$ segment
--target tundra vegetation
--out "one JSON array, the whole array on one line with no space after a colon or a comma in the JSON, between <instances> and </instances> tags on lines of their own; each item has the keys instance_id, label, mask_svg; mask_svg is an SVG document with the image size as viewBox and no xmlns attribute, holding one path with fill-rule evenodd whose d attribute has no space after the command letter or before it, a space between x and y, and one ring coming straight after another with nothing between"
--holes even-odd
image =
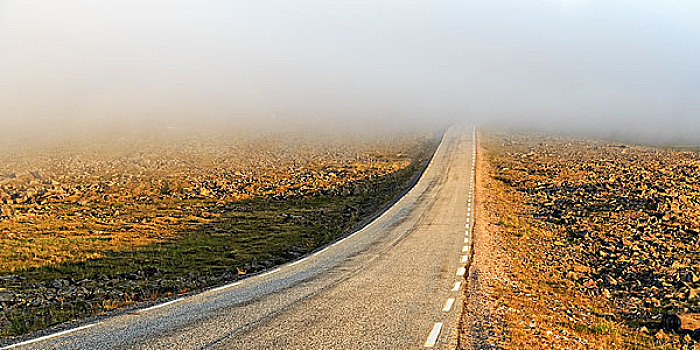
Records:
<instances>
[{"instance_id":1,"label":"tundra vegetation","mask_svg":"<svg viewBox=\"0 0 700 350\"><path fill-rule=\"evenodd\" d=\"M653 147L541 135L501 134L493 133L485 139L489 183L478 196L489 194L486 206L493 214L489 224L498 228L506 253L510 256L506 279L496 284L494 295L499 300L504 324L503 335L493 340L506 348L521 349L560 348L575 349L605 348L636 349L691 349L700 347L700 314L700 153L690 148Z\"/></svg>"},{"instance_id":2,"label":"tundra vegetation","mask_svg":"<svg viewBox=\"0 0 700 350\"><path fill-rule=\"evenodd\" d=\"M0 158L0 337L15 336L70 321L226 283L303 256L343 236L385 208L417 178L438 143L437 135L429 132L361 133L318 132L260 133L248 136L223 132L153 135L141 133L74 141L24 143L12 146Z\"/></svg>"}]
</instances>

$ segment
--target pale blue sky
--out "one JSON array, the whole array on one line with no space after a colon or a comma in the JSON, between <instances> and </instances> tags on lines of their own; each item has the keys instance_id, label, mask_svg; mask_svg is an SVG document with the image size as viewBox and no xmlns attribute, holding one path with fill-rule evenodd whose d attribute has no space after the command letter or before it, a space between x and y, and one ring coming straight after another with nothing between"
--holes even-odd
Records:
<instances>
[{"instance_id":1,"label":"pale blue sky","mask_svg":"<svg viewBox=\"0 0 700 350\"><path fill-rule=\"evenodd\" d=\"M56 1L0 1L0 118L5 130L30 125L108 124L121 120L163 120L172 123L182 120L231 120L243 123L256 121L353 120L364 123L417 124L460 119L497 120L511 124L553 127L575 130L616 130L633 135L700 136L700 1L592 0L352 1Z\"/></svg>"}]
</instances>

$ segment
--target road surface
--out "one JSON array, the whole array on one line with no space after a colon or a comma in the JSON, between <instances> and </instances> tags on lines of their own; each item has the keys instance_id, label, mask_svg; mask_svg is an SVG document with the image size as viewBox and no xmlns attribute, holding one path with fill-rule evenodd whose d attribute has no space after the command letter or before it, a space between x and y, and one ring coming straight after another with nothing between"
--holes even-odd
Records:
<instances>
[{"instance_id":1,"label":"road surface","mask_svg":"<svg viewBox=\"0 0 700 350\"><path fill-rule=\"evenodd\" d=\"M447 131L431 163L414 188L379 218L351 236L307 258L232 284L147 309L112 317L82 327L10 347L14 349L353 349L415 349L429 347L440 349L454 348L456 340L456 323L461 310L460 285L469 254L468 206L473 177L474 135L472 129L453 127Z\"/></svg>"}]
</instances>

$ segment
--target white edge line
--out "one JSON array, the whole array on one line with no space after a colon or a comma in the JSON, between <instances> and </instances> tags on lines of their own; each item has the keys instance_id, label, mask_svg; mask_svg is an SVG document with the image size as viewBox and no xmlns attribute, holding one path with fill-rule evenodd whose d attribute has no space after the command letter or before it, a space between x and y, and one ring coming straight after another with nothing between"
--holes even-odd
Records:
<instances>
[{"instance_id":1,"label":"white edge line","mask_svg":"<svg viewBox=\"0 0 700 350\"><path fill-rule=\"evenodd\" d=\"M306 259L313 256L316 256L329 249L340 244L346 240L364 231L377 222L385 216L388 215L392 208L396 207L400 203L406 199L415 189L423 176L427 171L433 164L439 153L444 144L445 143L441 141L434 153L429 163L426 167L426 171L421 174L421 176L411 189L407 192L396 202L386 210L380 215L360 229L358 231L354 232L338 241L308 256L302 260ZM285 265L281 266L281 268L292 265L292 263ZM443 141L444 141L444 134L443 136Z\"/></svg>"},{"instance_id":2,"label":"white edge line","mask_svg":"<svg viewBox=\"0 0 700 350\"><path fill-rule=\"evenodd\" d=\"M424 345L426 347L434 347L437 341L437 339L440 333L443 323L439 322L435 323Z\"/></svg>"},{"instance_id":3,"label":"white edge line","mask_svg":"<svg viewBox=\"0 0 700 350\"><path fill-rule=\"evenodd\" d=\"M331 247L336 245L344 241L347 237L339 241L318 251L311 255L312 256L317 256L321 254L327 250ZM361 231L356 231L359 232Z\"/></svg>"},{"instance_id":4,"label":"white edge line","mask_svg":"<svg viewBox=\"0 0 700 350\"><path fill-rule=\"evenodd\" d=\"M143 309L133 312L136 313L141 313L150 311L164 307L181 301L184 300L184 296L180 298L176 299L163 303L159 304Z\"/></svg>"},{"instance_id":5,"label":"white edge line","mask_svg":"<svg viewBox=\"0 0 700 350\"><path fill-rule=\"evenodd\" d=\"M463 245L462 252L467 252L469 250L469 246L468 245L465 245L464 247Z\"/></svg>"},{"instance_id":6,"label":"white edge line","mask_svg":"<svg viewBox=\"0 0 700 350\"><path fill-rule=\"evenodd\" d=\"M293 266L294 266L300 263L309 259L309 256L307 256L303 258L292 262L286 265L290 267Z\"/></svg>"},{"instance_id":7,"label":"white edge line","mask_svg":"<svg viewBox=\"0 0 700 350\"><path fill-rule=\"evenodd\" d=\"M356 231L336 242L327 246L316 252L303 258L281 266L274 270L258 275L256 276L265 276L277 272L282 269L288 267L293 266L309 259L309 258L317 256L329 249L340 244L346 240L364 231L389 213L390 209L398 205L408 197L414 190L425 172L424 172L411 189L400 198L390 207L379 216L360 229ZM211 289L210 291L219 291L233 287L243 282L245 280L240 280L226 285ZM429 163L426 167L426 171L432 166L440 150L443 146L443 142L441 142L436 149Z\"/></svg>"},{"instance_id":8,"label":"white edge line","mask_svg":"<svg viewBox=\"0 0 700 350\"><path fill-rule=\"evenodd\" d=\"M365 230L375 222L379 220L384 216L394 207L403 201L415 189L423 174L414 185L414 186L390 207L379 216L357 231L330 245L302 259L279 267L273 270L264 273L256 276L265 276L280 271L283 267L292 266L313 256L316 256ZM19 346L26 345L57 337L95 326L98 323L94 323L41 337L23 342L9 345L0 349L1 350L11 349ZM182 297L171 301L156 305L143 309L135 311L136 314L153 310L184 300L186 298ZM433 155L429 163L426 167L426 171L432 166L440 150L443 146L443 142L440 142ZM208 291L219 291L233 287L244 281L240 280L229 284L214 288Z\"/></svg>"},{"instance_id":9,"label":"white edge line","mask_svg":"<svg viewBox=\"0 0 700 350\"><path fill-rule=\"evenodd\" d=\"M241 280L234 282L229 284L214 288L209 291L214 292L230 288L235 286L241 283L243 281Z\"/></svg>"},{"instance_id":10,"label":"white edge line","mask_svg":"<svg viewBox=\"0 0 700 350\"><path fill-rule=\"evenodd\" d=\"M0 350L5 350L10 349L21 346L27 345L46 340L53 338L58 337L72 333L92 327L96 325L96 323L92 323L94 324L90 324L70 329L37 338L18 343L7 346L0 348Z\"/></svg>"},{"instance_id":11,"label":"white edge line","mask_svg":"<svg viewBox=\"0 0 700 350\"><path fill-rule=\"evenodd\" d=\"M460 267L457 271L456 275L459 276L464 276L466 272L466 268L464 267Z\"/></svg>"},{"instance_id":12,"label":"white edge line","mask_svg":"<svg viewBox=\"0 0 700 350\"><path fill-rule=\"evenodd\" d=\"M274 269L263 273L259 275L261 277L270 275L280 271L282 269L280 268L279 267Z\"/></svg>"},{"instance_id":13,"label":"white edge line","mask_svg":"<svg viewBox=\"0 0 700 350\"><path fill-rule=\"evenodd\" d=\"M456 283L455 281L454 287L453 285L452 291L458 291L460 289L461 285L461 281L457 281Z\"/></svg>"},{"instance_id":14,"label":"white edge line","mask_svg":"<svg viewBox=\"0 0 700 350\"><path fill-rule=\"evenodd\" d=\"M466 263L468 260L468 255L465 255L461 257L460 262L462 263Z\"/></svg>"}]
</instances>

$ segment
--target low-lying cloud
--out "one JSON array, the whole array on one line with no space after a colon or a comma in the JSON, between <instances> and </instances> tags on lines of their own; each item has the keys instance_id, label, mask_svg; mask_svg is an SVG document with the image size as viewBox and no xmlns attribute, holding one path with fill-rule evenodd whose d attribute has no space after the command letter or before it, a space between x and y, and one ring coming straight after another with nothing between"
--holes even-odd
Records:
<instances>
[{"instance_id":1,"label":"low-lying cloud","mask_svg":"<svg viewBox=\"0 0 700 350\"><path fill-rule=\"evenodd\" d=\"M55 131L120 126L254 124L282 126L301 123L335 125L435 126L461 120L536 128L666 140L700 141L700 40L700 3L688 0L666 1L644 0L488 0L432 2L418 1L84 1L70 0L55 2L20 0L0 2L0 124L4 138L21 130L48 129Z\"/></svg>"}]
</instances>

